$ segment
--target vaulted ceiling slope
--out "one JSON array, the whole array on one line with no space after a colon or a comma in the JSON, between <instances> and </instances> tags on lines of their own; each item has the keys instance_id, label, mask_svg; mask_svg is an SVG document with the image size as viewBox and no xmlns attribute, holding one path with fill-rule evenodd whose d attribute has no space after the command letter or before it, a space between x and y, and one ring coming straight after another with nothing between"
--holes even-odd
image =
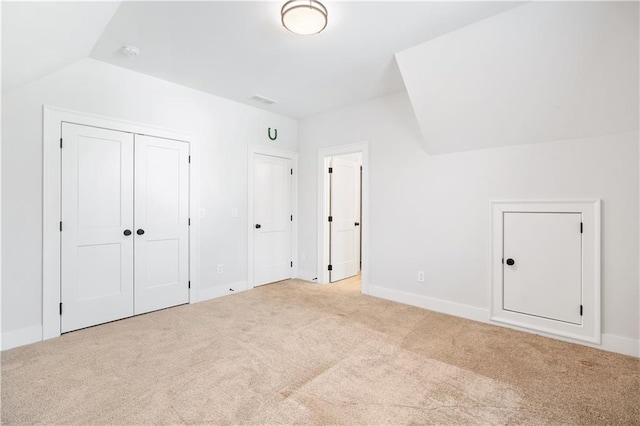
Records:
<instances>
[{"instance_id":1,"label":"vaulted ceiling slope","mask_svg":"<svg viewBox=\"0 0 640 426\"><path fill-rule=\"evenodd\" d=\"M363 1L343 2L327 0L329 24L325 32L312 36L297 36L282 27L279 14L283 1L183 2L124 1L113 14L119 3L75 2L12 3L3 8L3 86L13 87L89 55L95 59L295 118L301 118L323 111L404 90L404 85L394 58L394 53L510 9L520 4L515 2L479 2ZM121 48L126 43L141 48L141 54L133 59L122 55ZM276 104L269 106L248 99L253 93L277 100Z\"/></svg>"},{"instance_id":2,"label":"vaulted ceiling slope","mask_svg":"<svg viewBox=\"0 0 640 426\"><path fill-rule=\"evenodd\" d=\"M429 153L436 154L512 145L625 133L639 130L639 4L635 2L533 2L398 53L397 60Z\"/></svg>"},{"instance_id":3,"label":"vaulted ceiling slope","mask_svg":"<svg viewBox=\"0 0 640 426\"><path fill-rule=\"evenodd\" d=\"M2 9L2 91L7 91L56 71L79 60L87 57L120 5L120 1L100 2L58 2L54 1L36 2L17 2L3 1L1 5Z\"/></svg>"}]
</instances>

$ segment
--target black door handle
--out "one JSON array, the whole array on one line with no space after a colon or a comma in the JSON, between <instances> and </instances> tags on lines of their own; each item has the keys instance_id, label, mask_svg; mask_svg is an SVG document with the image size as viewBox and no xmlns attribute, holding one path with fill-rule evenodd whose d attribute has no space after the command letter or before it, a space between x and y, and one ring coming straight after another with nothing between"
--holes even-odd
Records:
<instances>
[{"instance_id":1,"label":"black door handle","mask_svg":"<svg viewBox=\"0 0 640 426\"><path fill-rule=\"evenodd\" d=\"M509 258L509 259L506 260L506 264L510 266L514 265L515 263L514 259Z\"/></svg>"},{"instance_id":2,"label":"black door handle","mask_svg":"<svg viewBox=\"0 0 640 426\"><path fill-rule=\"evenodd\" d=\"M359 222L355 222L355 226L359 226L361 224Z\"/></svg>"},{"instance_id":3,"label":"black door handle","mask_svg":"<svg viewBox=\"0 0 640 426\"><path fill-rule=\"evenodd\" d=\"M123 234L126 236L128 236L132 234L132 231L128 229L124 230Z\"/></svg>"},{"instance_id":4,"label":"black door handle","mask_svg":"<svg viewBox=\"0 0 640 426\"><path fill-rule=\"evenodd\" d=\"M146 232L142 229L139 229L135 232L139 235L142 235Z\"/></svg>"},{"instance_id":5,"label":"black door handle","mask_svg":"<svg viewBox=\"0 0 640 426\"><path fill-rule=\"evenodd\" d=\"M261 227L261 225L260 224L256 224L255 227L256 229L260 229Z\"/></svg>"}]
</instances>

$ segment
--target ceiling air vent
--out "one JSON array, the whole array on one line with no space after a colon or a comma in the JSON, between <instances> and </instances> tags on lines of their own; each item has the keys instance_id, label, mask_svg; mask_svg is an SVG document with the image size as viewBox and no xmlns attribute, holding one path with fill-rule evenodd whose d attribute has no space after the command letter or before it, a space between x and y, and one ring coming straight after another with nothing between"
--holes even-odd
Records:
<instances>
[{"instance_id":1,"label":"ceiling air vent","mask_svg":"<svg viewBox=\"0 0 640 426\"><path fill-rule=\"evenodd\" d=\"M275 104L278 101L256 94L254 94L248 99L269 105Z\"/></svg>"}]
</instances>

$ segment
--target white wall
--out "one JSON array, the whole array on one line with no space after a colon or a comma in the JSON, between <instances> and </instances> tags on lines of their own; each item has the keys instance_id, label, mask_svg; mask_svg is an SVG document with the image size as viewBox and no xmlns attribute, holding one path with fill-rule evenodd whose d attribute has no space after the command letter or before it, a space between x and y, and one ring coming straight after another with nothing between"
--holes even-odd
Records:
<instances>
[{"instance_id":1,"label":"white wall","mask_svg":"<svg viewBox=\"0 0 640 426\"><path fill-rule=\"evenodd\" d=\"M398 53L396 57L424 137L428 153L434 154L615 133L638 130L639 54L639 2L531 2Z\"/></svg>"},{"instance_id":2,"label":"white wall","mask_svg":"<svg viewBox=\"0 0 640 426\"><path fill-rule=\"evenodd\" d=\"M90 59L85 59L37 81L2 94L2 266L2 332L8 342L22 339L33 340L41 326L42 260L42 105L48 105L128 120L184 132L192 135L199 148L201 206L206 209L206 217L200 220L200 295L220 294L219 288L247 285L247 145L262 145L297 151L297 121ZM267 127L278 128L278 141L270 141L267 136ZM217 274L215 266L220 263L224 264L224 274ZM230 215L231 208L237 208L240 216L234 219ZM197 221L197 211L190 214Z\"/></svg>"},{"instance_id":3,"label":"white wall","mask_svg":"<svg viewBox=\"0 0 640 426\"><path fill-rule=\"evenodd\" d=\"M316 165L318 148L367 140L370 144L370 221L362 226L369 226L371 244L369 257L370 285L374 294L477 319L488 319L489 295L489 252L490 200L603 199L603 248L602 305L604 344L608 349L637 354L639 331L638 221L639 209L638 133L634 132L435 156L426 153L407 94L400 93L302 120L299 127L300 194L300 249L301 270L316 271ZM426 283L417 283L417 270L426 271Z\"/></svg>"}]
</instances>

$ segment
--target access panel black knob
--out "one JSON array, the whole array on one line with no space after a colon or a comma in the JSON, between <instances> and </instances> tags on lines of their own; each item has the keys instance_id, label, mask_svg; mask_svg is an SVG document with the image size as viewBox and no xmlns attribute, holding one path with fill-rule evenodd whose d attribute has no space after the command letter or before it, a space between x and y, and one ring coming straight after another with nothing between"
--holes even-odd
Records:
<instances>
[{"instance_id":1,"label":"access panel black knob","mask_svg":"<svg viewBox=\"0 0 640 426\"><path fill-rule=\"evenodd\" d=\"M353 225L358 226L361 224L359 222L354 222L356 223Z\"/></svg>"},{"instance_id":2,"label":"access panel black knob","mask_svg":"<svg viewBox=\"0 0 640 426\"><path fill-rule=\"evenodd\" d=\"M256 224L255 227L256 229L260 229L261 227L261 225L260 224Z\"/></svg>"},{"instance_id":3,"label":"access panel black knob","mask_svg":"<svg viewBox=\"0 0 640 426\"><path fill-rule=\"evenodd\" d=\"M139 235L142 235L146 232L142 229L139 229L135 232Z\"/></svg>"},{"instance_id":4,"label":"access panel black knob","mask_svg":"<svg viewBox=\"0 0 640 426\"><path fill-rule=\"evenodd\" d=\"M510 266L514 265L515 263L514 259L509 258L509 259L506 260L506 264Z\"/></svg>"},{"instance_id":5,"label":"access panel black knob","mask_svg":"<svg viewBox=\"0 0 640 426\"><path fill-rule=\"evenodd\" d=\"M132 234L132 231L128 229L124 230L123 234L126 236L128 236Z\"/></svg>"}]
</instances>

